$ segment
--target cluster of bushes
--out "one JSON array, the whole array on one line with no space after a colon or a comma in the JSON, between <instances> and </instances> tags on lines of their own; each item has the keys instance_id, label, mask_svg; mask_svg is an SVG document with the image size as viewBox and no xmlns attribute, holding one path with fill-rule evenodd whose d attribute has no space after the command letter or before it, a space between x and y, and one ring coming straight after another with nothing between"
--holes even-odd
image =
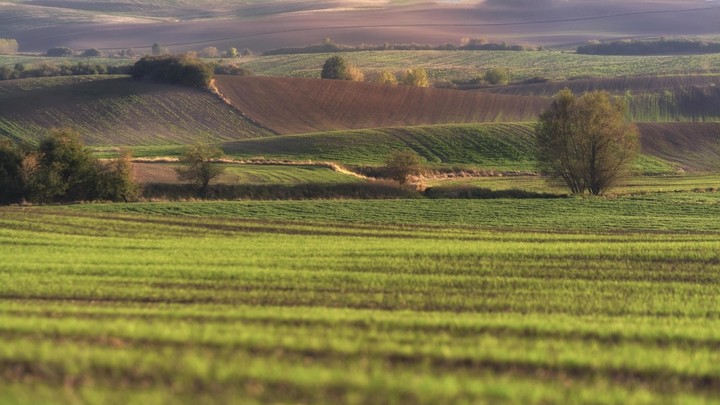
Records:
<instances>
[{"instance_id":1,"label":"cluster of bushes","mask_svg":"<svg viewBox=\"0 0 720 405\"><path fill-rule=\"evenodd\" d=\"M34 148L21 148L7 141L0 142L0 203L15 203L26 201L37 203L45 203L100 200L127 201L137 197L138 189L132 179L131 165L129 154L109 163L100 161L92 156L89 150L83 146L77 133L70 130L53 130L48 137L44 139Z\"/></svg>"},{"instance_id":2,"label":"cluster of bushes","mask_svg":"<svg viewBox=\"0 0 720 405\"><path fill-rule=\"evenodd\" d=\"M643 55L674 54L689 53L693 54L720 53L720 43L716 43L689 39L668 39L663 38L656 40L626 40L609 42L591 41L584 45L578 47L576 52L580 54L603 55Z\"/></svg>"},{"instance_id":3,"label":"cluster of bushes","mask_svg":"<svg viewBox=\"0 0 720 405\"><path fill-rule=\"evenodd\" d=\"M214 74L221 75L226 75L247 76L252 76L253 72L251 70L239 66L234 64L228 65L216 65L214 69Z\"/></svg>"},{"instance_id":4,"label":"cluster of bushes","mask_svg":"<svg viewBox=\"0 0 720 405\"><path fill-rule=\"evenodd\" d=\"M420 44L396 44L386 43L378 45L370 45L366 44L355 46L337 44L326 38L323 42L319 44L296 48L283 48L266 51L262 54L268 56L273 55L296 54L319 53L351 52L370 51L381 51L396 50L400 51L411 50L486 50L513 51L534 51L541 50L542 47L523 45L514 45L503 42L501 43L489 43L485 39L479 38L465 39L461 45L448 43L440 45Z\"/></svg>"},{"instance_id":5,"label":"cluster of bushes","mask_svg":"<svg viewBox=\"0 0 720 405\"><path fill-rule=\"evenodd\" d=\"M194 87L207 87L212 79L213 75L213 67L197 59L186 56L170 55L163 55L159 56L146 56L137 61L130 70L132 77L136 79L142 79L151 80L161 83L176 84Z\"/></svg>"},{"instance_id":6,"label":"cluster of bushes","mask_svg":"<svg viewBox=\"0 0 720 405\"><path fill-rule=\"evenodd\" d=\"M28 66L18 62L14 67L0 66L0 80L4 80L39 77L86 75L121 74L128 74L130 70L131 66L110 66L99 64L78 63L74 65L64 64L58 65L45 63L37 66Z\"/></svg>"}]
</instances>

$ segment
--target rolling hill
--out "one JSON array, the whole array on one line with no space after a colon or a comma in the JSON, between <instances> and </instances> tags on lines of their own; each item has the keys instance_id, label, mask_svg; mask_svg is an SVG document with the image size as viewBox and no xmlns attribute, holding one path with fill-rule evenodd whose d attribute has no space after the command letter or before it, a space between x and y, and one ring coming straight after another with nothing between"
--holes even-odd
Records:
<instances>
[{"instance_id":1,"label":"rolling hill","mask_svg":"<svg viewBox=\"0 0 720 405\"><path fill-rule=\"evenodd\" d=\"M458 43L462 37L483 37L500 41L527 42L551 46L583 43L590 39L627 38L663 35L716 35L720 9L713 3L702 0L608 0L601 2L584 0L564 1L492 1L350 0L273 0L269 1L189 0L11 0L2 3L0 15L0 37L17 38L22 50L43 52L52 46L66 46L80 50L89 48L148 49L154 41L169 46L175 51L197 50L207 46L249 48L258 51L288 46L303 46L327 37L349 44L396 42L401 43Z\"/></svg>"},{"instance_id":2,"label":"rolling hill","mask_svg":"<svg viewBox=\"0 0 720 405\"><path fill-rule=\"evenodd\" d=\"M489 124L443 125L339 131L292 135L224 143L222 147L230 155L247 158L258 157L297 160L327 160L353 165L380 165L392 150L406 149L415 151L430 163L444 165L470 165L499 170L534 170L533 124L494 123ZM641 149L643 156L637 169L655 173L671 172L680 168L687 171L712 171L720 169L720 123L642 123L638 125L641 136Z\"/></svg>"},{"instance_id":3,"label":"rolling hill","mask_svg":"<svg viewBox=\"0 0 720 405\"><path fill-rule=\"evenodd\" d=\"M201 141L218 142L271 135L271 133L253 124L235 110L207 91L195 89L136 81L126 77L85 76L26 79L0 82L0 136L17 141L34 141L41 137L45 129L53 127L70 127L81 133L86 144L94 146L120 146L186 144Z\"/></svg>"},{"instance_id":4,"label":"rolling hill","mask_svg":"<svg viewBox=\"0 0 720 405\"><path fill-rule=\"evenodd\" d=\"M450 123L493 122L503 121L514 122L533 120L549 104L546 98L513 96L451 90L397 86L388 86L346 81L292 78L218 76L216 80L219 90L239 110L261 125L281 134L291 134L346 129Z\"/></svg>"}]
</instances>

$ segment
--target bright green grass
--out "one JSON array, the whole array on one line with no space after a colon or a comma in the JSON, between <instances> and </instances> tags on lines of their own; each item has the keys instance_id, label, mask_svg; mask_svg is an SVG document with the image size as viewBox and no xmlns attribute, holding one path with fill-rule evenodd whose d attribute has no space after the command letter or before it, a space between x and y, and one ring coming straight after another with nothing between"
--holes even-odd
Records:
<instances>
[{"instance_id":1,"label":"bright green grass","mask_svg":"<svg viewBox=\"0 0 720 405\"><path fill-rule=\"evenodd\" d=\"M471 78L479 75L491 68L509 68L512 80L522 80L538 76L553 79L571 78L584 76L597 77L611 77L641 75L695 74L720 73L718 66L720 55L612 56L582 55L569 52L550 51L528 52L482 51L370 51L342 54L347 60L367 73L376 73L385 70L403 71L410 67L424 67L433 79ZM322 64L331 54L304 54L258 57L242 64L259 75L275 76L319 77Z\"/></svg>"},{"instance_id":2,"label":"bright green grass","mask_svg":"<svg viewBox=\"0 0 720 405\"><path fill-rule=\"evenodd\" d=\"M691 174L687 175L677 174L668 174L664 175L634 175L617 187L609 191L615 194L623 194L657 192L701 191L720 188L720 176L712 174ZM486 188L493 190L503 190L516 189L536 192L567 193L568 189L559 183L548 182L546 178L538 176L500 176L496 177L435 179L425 181L426 186L439 186L443 187L464 186Z\"/></svg>"},{"instance_id":3,"label":"bright green grass","mask_svg":"<svg viewBox=\"0 0 720 405\"><path fill-rule=\"evenodd\" d=\"M223 144L223 148L229 155L248 158L257 157L303 160L333 161L348 164L359 164L380 165L394 150L407 149L415 151L429 163L440 164L472 164L481 166L517 170L528 169L533 165L532 156L534 154L533 131L531 124L474 124L470 125L445 125L338 131L247 140Z\"/></svg>"},{"instance_id":4,"label":"bright green grass","mask_svg":"<svg viewBox=\"0 0 720 405\"><path fill-rule=\"evenodd\" d=\"M334 171L328 167L310 166L266 165L232 165L226 167L225 172L218 181L225 184L294 184L317 183L345 183L362 181L360 178Z\"/></svg>"},{"instance_id":5,"label":"bright green grass","mask_svg":"<svg viewBox=\"0 0 720 405\"><path fill-rule=\"evenodd\" d=\"M554 200L535 199L521 200L502 199L493 200L408 200L290 201L259 202L255 201L231 202L173 203L154 203L82 205L74 206L73 209L96 212L117 212L177 216L238 217L252 219L290 220L307 221L326 221L335 223L420 224L440 226L478 226L486 228L500 228L550 230L630 230L683 232L690 231L720 231L720 222L714 220L720 217L720 193L660 193L624 196L616 198L573 198Z\"/></svg>"},{"instance_id":6,"label":"bright green grass","mask_svg":"<svg viewBox=\"0 0 720 405\"><path fill-rule=\"evenodd\" d=\"M322 403L714 403L720 391L720 261L720 206L717 194L667 194L609 200L597 199L469 201L358 201L96 205L0 209L0 403L151 403L245 402Z\"/></svg>"}]
</instances>

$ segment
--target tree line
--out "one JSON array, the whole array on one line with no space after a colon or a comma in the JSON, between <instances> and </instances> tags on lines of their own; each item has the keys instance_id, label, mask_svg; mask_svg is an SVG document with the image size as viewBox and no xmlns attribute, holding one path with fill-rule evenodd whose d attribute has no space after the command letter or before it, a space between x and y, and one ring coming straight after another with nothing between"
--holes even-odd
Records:
<instances>
[{"instance_id":1,"label":"tree line","mask_svg":"<svg viewBox=\"0 0 720 405\"><path fill-rule=\"evenodd\" d=\"M697 54L720 53L720 43L682 38L678 39L668 39L662 38L655 40L626 40L607 42L601 42L596 40L590 41L586 44L578 47L576 52L580 54L603 55L650 55L673 54Z\"/></svg>"},{"instance_id":2,"label":"tree line","mask_svg":"<svg viewBox=\"0 0 720 405\"><path fill-rule=\"evenodd\" d=\"M264 56L291 54L326 53L349 52L376 51L389 51L393 50L400 51L437 50L481 50L504 51L535 51L542 50L541 46L510 44L505 42L497 43L492 43L482 38L472 38L464 39L460 45L449 43L439 45L421 44L408 44L386 43L378 45L372 45L366 44L355 46L339 44L334 43L330 38L326 38L319 44L311 45L303 47L291 48L281 48L262 52Z\"/></svg>"}]
</instances>

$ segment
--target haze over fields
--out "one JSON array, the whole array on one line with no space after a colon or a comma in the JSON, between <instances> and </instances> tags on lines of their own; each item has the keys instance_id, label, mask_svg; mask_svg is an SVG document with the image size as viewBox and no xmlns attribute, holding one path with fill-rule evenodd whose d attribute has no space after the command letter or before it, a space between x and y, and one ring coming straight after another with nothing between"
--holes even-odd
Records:
<instances>
[{"instance_id":1,"label":"haze over fields","mask_svg":"<svg viewBox=\"0 0 720 405\"><path fill-rule=\"evenodd\" d=\"M701 0L596 1L580 0L507 0L422 2L418 1L253 1L210 0L162 2L150 0L121 1L79 0L7 0L0 3L0 37L17 38L23 52L41 52L53 46L66 46L74 49L101 48L148 48L156 41L176 51L201 48L205 46L249 48L256 52L287 46L301 46L318 42L325 36L343 44L412 43L459 43L462 37L483 37L494 40L555 46L566 46L581 43L590 39L631 38L665 35L715 35L720 21L720 2Z\"/></svg>"}]
</instances>

